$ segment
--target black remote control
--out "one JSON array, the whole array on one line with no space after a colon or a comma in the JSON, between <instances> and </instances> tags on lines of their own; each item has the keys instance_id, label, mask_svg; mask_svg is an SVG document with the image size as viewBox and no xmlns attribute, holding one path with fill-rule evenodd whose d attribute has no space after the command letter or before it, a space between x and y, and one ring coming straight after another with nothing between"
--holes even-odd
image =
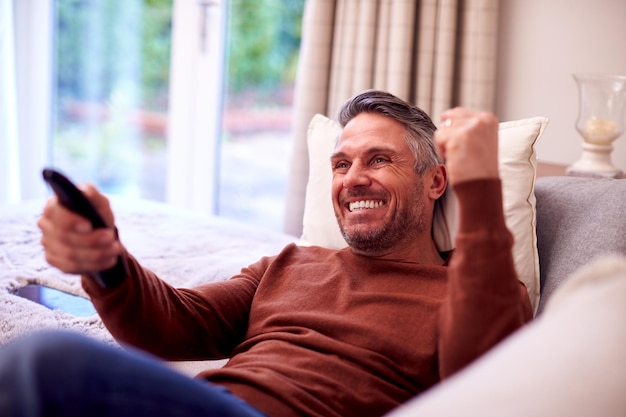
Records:
<instances>
[{"instance_id":1,"label":"black remote control","mask_svg":"<svg viewBox=\"0 0 626 417\"><path fill-rule=\"evenodd\" d=\"M51 168L47 168L42 171L43 178L48 184L57 196L61 204L68 209L84 217L90 221L93 228L106 228L107 226L105 222L91 203L85 196L66 176ZM124 256L119 256L115 266L110 269L103 271L94 272L90 274L103 288L113 288L119 285L127 276L129 272L127 262Z\"/></svg>"}]
</instances>

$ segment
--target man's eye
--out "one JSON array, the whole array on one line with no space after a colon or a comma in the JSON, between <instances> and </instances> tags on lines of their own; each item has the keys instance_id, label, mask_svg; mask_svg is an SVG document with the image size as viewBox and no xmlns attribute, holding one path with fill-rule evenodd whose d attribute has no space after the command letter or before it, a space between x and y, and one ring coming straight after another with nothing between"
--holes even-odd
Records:
<instances>
[{"instance_id":1,"label":"man's eye","mask_svg":"<svg viewBox=\"0 0 626 417\"><path fill-rule=\"evenodd\" d=\"M350 166L349 165L347 162L341 161L342 162L338 162L334 165L334 169L339 170L346 169Z\"/></svg>"},{"instance_id":2,"label":"man's eye","mask_svg":"<svg viewBox=\"0 0 626 417\"><path fill-rule=\"evenodd\" d=\"M375 164L379 164L387 162L387 159L383 157L376 157L372 159L372 163Z\"/></svg>"}]
</instances>

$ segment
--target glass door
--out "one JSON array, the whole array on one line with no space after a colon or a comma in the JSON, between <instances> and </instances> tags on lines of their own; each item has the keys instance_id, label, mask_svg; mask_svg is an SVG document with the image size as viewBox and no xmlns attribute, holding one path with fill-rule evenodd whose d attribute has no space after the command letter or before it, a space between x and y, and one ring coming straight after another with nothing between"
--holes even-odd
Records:
<instances>
[{"instance_id":1,"label":"glass door","mask_svg":"<svg viewBox=\"0 0 626 417\"><path fill-rule=\"evenodd\" d=\"M304 0L129 0L112 2L95 0L54 0L52 164L76 180L92 182L105 193L152 199L195 210L212 213L276 230L282 229L286 189L291 152L291 124L292 100L299 47Z\"/></svg>"},{"instance_id":2,"label":"glass door","mask_svg":"<svg viewBox=\"0 0 626 417\"><path fill-rule=\"evenodd\" d=\"M103 192L161 200L165 199L166 157L166 135L168 104L172 15L172 0L129 0L112 2L75 0L56 0L54 4L53 89L53 129L52 164L78 181L90 181L99 187Z\"/></svg>"},{"instance_id":3,"label":"glass door","mask_svg":"<svg viewBox=\"0 0 626 417\"><path fill-rule=\"evenodd\" d=\"M291 157L291 128L294 84L301 38L301 28L304 0L230 0L228 28L226 89L225 93L220 165L218 213L223 216L279 231L283 228L286 191Z\"/></svg>"}]
</instances>

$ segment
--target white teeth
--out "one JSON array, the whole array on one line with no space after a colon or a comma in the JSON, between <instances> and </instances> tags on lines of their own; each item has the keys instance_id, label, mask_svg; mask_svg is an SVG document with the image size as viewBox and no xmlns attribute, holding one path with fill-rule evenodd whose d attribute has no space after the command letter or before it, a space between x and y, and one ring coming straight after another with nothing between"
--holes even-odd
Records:
<instances>
[{"instance_id":1,"label":"white teeth","mask_svg":"<svg viewBox=\"0 0 626 417\"><path fill-rule=\"evenodd\" d=\"M363 201L358 201L349 203L349 211L351 212L357 209L369 209L378 208L384 205L384 202L380 201L366 200L361 200Z\"/></svg>"}]
</instances>

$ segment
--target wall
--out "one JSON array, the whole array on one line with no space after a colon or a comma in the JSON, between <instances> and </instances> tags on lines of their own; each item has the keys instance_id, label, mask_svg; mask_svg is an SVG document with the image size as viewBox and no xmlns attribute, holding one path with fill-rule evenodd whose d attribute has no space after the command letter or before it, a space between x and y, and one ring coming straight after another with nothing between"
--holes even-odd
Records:
<instances>
[{"instance_id":1,"label":"wall","mask_svg":"<svg viewBox=\"0 0 626 417\"><path fill-rule=\"evenodd\" d=\"M571 74L578 72L590 72L626 75L626 0L501 0L500 19L499 59L496 105L496 115L503 121L541 115L550 118L550 124L537 145L538 158L543 161L571 164L581 156L581 139L574 126L578 111L578 91ZM614 141L613 164L626 172L626 134Z\"/></svg>"}]
</instances>

